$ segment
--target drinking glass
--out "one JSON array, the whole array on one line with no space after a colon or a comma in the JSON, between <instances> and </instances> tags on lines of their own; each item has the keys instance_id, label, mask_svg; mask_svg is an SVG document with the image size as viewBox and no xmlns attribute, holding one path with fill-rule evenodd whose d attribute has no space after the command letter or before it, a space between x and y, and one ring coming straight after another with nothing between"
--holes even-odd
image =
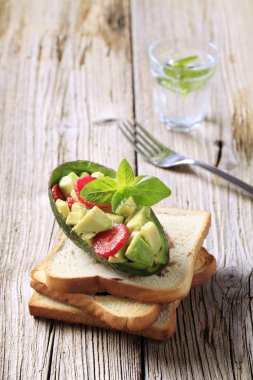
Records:
<instances>
[{"instance_id":1,"label":"drinking glass","mask_svg":"<svg viewBox=\"0 0 253 380\"><path fill-rule=\"evenodd\" d=\"M167 38L156 40L148 49L153 83L152 89L154 110L160 121L162 121L168 129L175 131L190 131L197 127L206 115L210 99L211 80L215 72L219 57L219 52L217 47L212 43L205 44L194 41L173 41Z\"/></svg>"}]
</instances>

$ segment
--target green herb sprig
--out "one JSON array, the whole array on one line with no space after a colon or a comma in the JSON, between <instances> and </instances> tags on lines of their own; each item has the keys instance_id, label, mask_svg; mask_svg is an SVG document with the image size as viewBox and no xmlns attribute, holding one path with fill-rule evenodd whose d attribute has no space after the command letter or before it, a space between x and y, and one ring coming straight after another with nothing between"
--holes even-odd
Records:
<instances>
[{"instance_id":1,"label":"green herb sprig","mask_svg":"<svg viewBox=\"0 0 253 380\"><path fill-rule=\"evenodd\" d=\"M194 63L199 56L195 55L185 58L176 60L171 63L165 63L163 70L164 76L157 76L156 79L158 84L170 91L180 94L185 97L191 92L195 91L200 90L208 83L214 72L214 70L212 67L206 68L202 68L198 69L194 67Z\"/></svg>"},{"instance_id":2,"label":"green herb sprig","mask_svg":"<svg viewBox=\"0 0 253 380\"><path fill-rule=\"evenodd\" d=\"M86 200L93 203L104 204L112 203L112 211L116 212L131 195L137 206L151 206L157 203L171 194L171 190L160 180L156 177L144 175L135 177L132 167L126 159L123 159L120 164L115 179L106 176L91 182L84 187L81 192L80 195Z\"/></svg>"}]
</instances>

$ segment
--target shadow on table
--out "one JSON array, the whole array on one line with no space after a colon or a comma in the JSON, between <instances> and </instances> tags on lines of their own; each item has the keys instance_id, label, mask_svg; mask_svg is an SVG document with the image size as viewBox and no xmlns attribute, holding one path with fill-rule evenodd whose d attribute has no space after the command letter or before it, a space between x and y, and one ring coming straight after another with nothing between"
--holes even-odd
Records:
<instances>
[{"instance_id":1,"label":"shadow on table","mask_svg":"<svg viewBox=\"0 0 253 380\"><path fill-rule=\"evenodd\" d=\"M210 378L214 379L225 378L233 378L234 369L242 371L242 367L250 368L250 346L252 349L252 329L247 332L247 327L252 326L250 310L250 279L253 273L243 274L235 267L231 266L217 271L212 280L202 287L192 290L188 298L182 301L177 311L177 328L175 333L168 342L160 343L149 341L144 342L146 355L145 360L152 361L152 356L159 358L157 364L152 370L158 374L179 371L181 378L190 378L187 374L191 373L200 378L200 373L206 376L206 371L210 371Z\"/></svg>"}]
</instances>

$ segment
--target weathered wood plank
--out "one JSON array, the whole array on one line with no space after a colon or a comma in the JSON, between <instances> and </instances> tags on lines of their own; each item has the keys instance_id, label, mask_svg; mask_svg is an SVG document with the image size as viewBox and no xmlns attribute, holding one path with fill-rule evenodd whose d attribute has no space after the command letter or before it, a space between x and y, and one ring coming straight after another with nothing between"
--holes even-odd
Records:
<instances>
[{"instance_id":1,"label":"weathered wood plank","mask_svg":"<svg viewBox=\"0 0 253 380\"><path fill-rule=\"evenodd\" d=\"M1 344L0 374L2 379L32 378L87 378L129 378L214 379L227 378L246 379L252 377L252 254L252 202L248 197L209 174L198 171L165 172L151 167L138 158L138 172L153 173L166 181L173 189L174 194L168 204L178 207L209 208L213 216L213 227L207 243L209 249L217 255L219 268L214 280L202 289L195 290L178 310L178 331L168 343L161 344L117 333L53 322L33 320L26 311L29 297L29 272L32 266L38 263L56 240L59 232L53 221L46 194L46 184L50 170L63 160L89 158L115 167L123 155L134 164L134 155L128 143L118 144L120 136L114 124L97 126L93 121L124 116L131 117L133 108L131 53L128 1L52 1L0 1L0 169L4 184L0 201L2 249L1 254L1 302L2 308L0 328ZM252 53L249 48L252 36L251 15L253 10L250 0L245 0L238 5L235 1L168 1L144 2L132 0L131 10L135 89L135 107L137 118L161 139L179 150L214 164L217 158L216 140L224 140L220 166L252 184L252 96L251 81ZM166 34L174 36L199 34L217 42L223 52L220 69L216 77L216 91L210 107L209 120L199 130L187 135L174 134L164 131L153 116L151 102L151 91L146 48L151 41ZM235 139L237 152L233 148Z\"/></svg>"},{"instance_id":2,"label":"weathered wood plank","mask_svg":"<svg viewBox=\"0 0 253 380\"><path fill-rule=\"evenodd\" d=\"M90 159L115 167L124 154L134 164L134 155L130 146L118 144L119 133L114 126L94 126L93 121L110 117L132 115L131 56L129 25L129 2L109 1L104 3L85 1L5 1L1 1L0 56L0 131L1 135L0 168L3 181L1 201L1 235L2 239L1 258L1 303L2 307L0 329L1 341L0 378L5 379L39 379L54 378L65 379L140 378L141 356L140 339L123 334L35 319L29 316L27 304L30 295L29 274L32 267L41 260L56 241L59 231L53 220L46 194L47 183L50 171L63 160Z\"/></svg>"},{"instance_id":3,"label":"weathered wood plank","mask_svg":"<svg viewBox=\"0 0 253 380\"><path fill-rule=\"evenodd\" d=\"M253 11L253 4L248 0L241 1L239 9L235 1L151 1L141 2L132 0L133 55L135 86L135 107L137 119L162 141L176 150L194 158L215 164L218 152L216 141L221 139L224 143L219 166L249 183L253 183L252 138L253 129L252 120L252 108L253 94L250 85L253 79L252 72L253 55L249 48L252 38L252 25L250 17ZM216 255L219 269L213 281L201 289L193 291L188 299L184 301L178 311L178 328L176 334L168 343L162 344L148 342L144 343L145 361L145 378L150 379L162 378L179 379L248 379L252 378L252 326L251 283L252 273L253 219L251 198L223 181L198 169L194 170L163 171L146 164L138 155L138 171L151 173L160 177L173 189L173 196L163 204L179 207L210 209L212 213L212 228L207 243L208 249ZM164 37L180 38L191 36L199 37L203 40L212 40L217 43L221 50L221 59L207 121L197 130L189 134L172 133L165 130L153 115L151 96L151 83L147 53L148 45L157 38Z\"/></svg>"}]
</instances>

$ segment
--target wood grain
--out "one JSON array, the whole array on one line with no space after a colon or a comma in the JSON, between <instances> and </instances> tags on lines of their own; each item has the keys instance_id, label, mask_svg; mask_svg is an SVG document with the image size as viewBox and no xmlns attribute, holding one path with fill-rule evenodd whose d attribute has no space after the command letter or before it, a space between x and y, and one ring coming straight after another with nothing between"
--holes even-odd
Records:
<instances>
[{"instance_id":1,"label":"wood grain","mask_svg":"<svg viewBox=\"0 0 253 380\"><path fill-rule=\"evenodd\" d=\"M253 79L249 62L253 63L253 55L244 41L244 36L249 43L252 25L247 11L253 13L253 4L249 1L241 1L239 10L235 1L196 1L142 2L132 0L133 57L135 86L135 107L137 119L162 141L174 149L196 159L215 164L218 153L222 153L219 166L249 183L253 183L251 138L253 129L251 121L253 94L249 84ZM144 368L145 378L152 379L169 378L174 379L252 379L252 289L252 268L253 224L252 199L227 183L207 173L197 169L192 170L164 171L151 166L138 157L138 171L151 173L160 177L172 188L173 194L164 204L177 207L192 207L198 209L210 209L212 213L212 227L207 242L208 249L217 256L219 268L212 282L200 289L196 289L178 310L178 327L176 333L168 343L159 345L148 342L144 342ZM157 38L169 35L172 39L186 38L190 36L217 43L221 51L220 67L216 75L213 91L213 95L207 120L201 127L190 134L170 133L159 123L153 113L151 94L151 83L147 53L148 44ZM223 150L218 152L216 140L223 141Z\"/></svg>"},{"instance_id":2,"label":"wood grain","mask_svg":"<svg viewBox=\"0 0 253 380\"><path fill-rule=\"evenodd\" d=\"M2 246L1 253L1 303L2 307L0 328L1 344L0 379L40 379L53 378L66 379L139 378L141 354L140 339L123 334L103 331L95 328L72 326L61 323L35 320L28 315L28 300L30 295L29 274L31 268L43 258L50 247L57 241L59 230L54 223L47 198L46 189L50 171L59 163L66 160L90 159L115 168L124 153L134 164L134 155L131 147L118 145L119 134L114 125L96 127L93 121L110 117L131 115L133 102L131 85L132 71L130 56L129 7L127 2L108 1L103 4L79 1L28 1L1 2L0 72L1 148L0 166L3 183L1 201L1 217L5 220L1 225ZM129 356L132 363L129 367Z\"/></svg>"},{"instance_id":3,"label":"wood grain","mask_svg":"<svg viewBox=\"0 0 253 380\"><path fill-rule=\"evenodd\" d=\"M1 216L1 261L0 374L1 379L200 379L251 379L253 375L252 314L253 277L252 272L253 222L252 199L218 178L199 170L162 171L145 163L122 138L114 123L95 123L105 119L134 116L160 139L179 151L212 164L216 163L220 154L219 166L249 183L253 184L252 143L252 84L253 80L252 23L253 5L250 0L242 0L239 7L235 0L192 1L112 0L101 1L63 0L0 0L0 170L2 181L0 204ZM208 249L217 256L219 268L212 282L200 289L194 290L178 309L178 327L176 333L168 343L157 343L119 333L49 321L35 320L29 316L27 305L30 294L29 273L32 267L42 259L58 238L59 230L55 224L48 203L46 189L50 170L64 160L90 159L115 168L122 157L127 157L140 173L149 173L161 177L173 189L173 196L162 204L179 207L210 209L212 213L212 228L207 243ZM151 83L146 48L154 39L166 35L176 38L196 36L216 42L221 51L221 61L216 77L207 121L197 130L190 134L174 134L164 130L153 114L151 98ZM217 141L224 142L220 151L217 145Z\"/></svg>"}]
</instances>

